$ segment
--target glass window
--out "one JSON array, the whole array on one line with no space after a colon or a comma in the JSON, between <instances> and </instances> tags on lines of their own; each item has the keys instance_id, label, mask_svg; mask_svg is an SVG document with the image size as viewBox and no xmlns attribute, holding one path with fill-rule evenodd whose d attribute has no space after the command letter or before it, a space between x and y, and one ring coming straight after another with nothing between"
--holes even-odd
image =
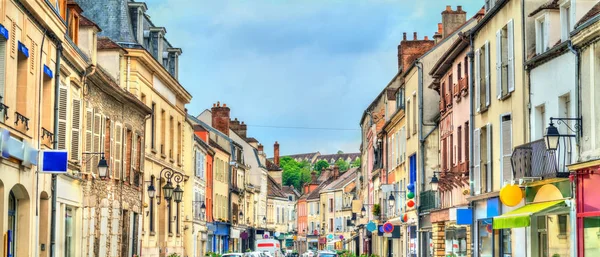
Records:
<instances>
[{"instance_id":1,"label":"glass window","mask_svg":"<svg viewBox=\"0 0 600 257\"><path fill-rule=\"evenodd\" d=\"M446 242L445 243L446 255L461 257L467 256L467 245L466 228L462 227L447 227L445 233L445 238Z\"/></svg>"},{"instance_id":2,"label":"glass window","mask_svg":"<svg viewBox=\"0 0 600 257\"><path fill-rule=\"evenodd\" d=\"M8 206L8 227L12 232L12 243L9 250L10 251L9 256L14 256L15 252L15 246L17 242L16 220L17 210L16 205L17 207L17 201L12 191L11 191L9 195Z\"/></svg>"},{"instance_id":3,"label":"glass window","mask_svg":"<svg viewBox=\"0 0 600 257\"><path fill-rule=\"evenodd\" d=\"M512 256L511 236L511 230L509 229L505 229L503 230L502 231L502 251L503 257L508 257Z\"/></svg>"},{"instance_id":4,"label":"glass window","mask_svg":"<svg viewBox=\"0 0 600 257\"><path fill-rule=\"evenodd\" d=\"M583 219L583 230L584 252L584 256L600 256L600 217L587 217Z\"/></svg>"},{"instance_id":5,"label":"glass window","mask_svg":"<svg viewBox=\"0 0 600 257\"><path fill-rule=\"evenodd\" d=\"M479 247L480 257L493 257L493 229L491 220L480 220L478 226Z\"/></svg>"},{"instance_id":6,"label":"glass window","mask_svg":"<svg viewBox=\"0 0 600 257\"><path fill-rule=\"evenodd\" d=\"M75 256L74 233L73 219L74 211L72 207L66 207L65 212L65 257L71 257Z\"/></svg>"}]
</instances>

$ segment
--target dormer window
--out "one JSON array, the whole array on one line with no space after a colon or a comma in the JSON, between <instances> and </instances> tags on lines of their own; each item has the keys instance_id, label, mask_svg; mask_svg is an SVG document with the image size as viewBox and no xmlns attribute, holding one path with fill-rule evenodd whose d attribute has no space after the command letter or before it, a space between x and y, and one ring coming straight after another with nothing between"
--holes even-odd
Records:
<instances>
[{"instance_id":1,"label":"dormer window","mask_svg":"<svg viewBox=\"0 0 600 257\"><path fill-rule=\"evenodd\" d=\"M130 14L132 18L132 23L134 31L135 36L138 43L139 44L144 44L144 38L145 40L144 31L144 14L147 10L147 7L145 3L141 2L129 2L128 5L130 9Z\"/></svg>"},{"instance_id":2,"label":"dormer window","mask_svg":"<svg viewBox=\"0 0 600 257\"><path fill-rule=\"evenodd\" d=\"M76 2L69 2L68 5L68 12L67 16L68 16L67 22L68 30L68 35L71 39L77 46L78 42L79 29L80 17L80 13L83 11Z\"/></svg>"},{"instance_id":3,"label":"dormer window","mask_svg":"<svg viewBox=\"0 0 600 257\"><path fill-rule=\"evenodd\" d=\"M573 15L571 15L572 8L571 7L571 2L570 0L566 0L561 3L560 8L561 31L561 41L563 42L568 40L569 38L570 33L573 29L572 23L573 25L572 19Z\"/></svg>"},{"instance_id":4,"label":"dormer window","mask_svg":"<svg viewBox=\"0 0 600 257\"><path fill-rule=\"evenodd\" d=\"M535 25L536 23L536 52L537 54L541 54L547 50L548 48L548 23L546 19L546 15L541 15L540 17L536 18Z\"/></svg>"},{"instance_id":5,"label":"dormer window","mask_svg":"<svg viewBox=\"0 0 600 257\"><path fill-rule=\"evenodd\" d=\"M180 48L166 48L168 55L167 53L168 60L164 60L163 63L165 64L164 66L173 77L178 78L178 57L182 52Z\"/></svg>"},{"instance_id":6,"label":"dormer window","mask_svg":"<svg viewBox=\"0 0 600 257\"><path fill-rule=\"evenodd\" d=\"M148 45L147 50L153 55L155 59L162 63L162 53L164 49L163 47L164 43L164 36L166 32L165 28L163 27L151 27L149 32Z\"/></svg>"}]
</instances>

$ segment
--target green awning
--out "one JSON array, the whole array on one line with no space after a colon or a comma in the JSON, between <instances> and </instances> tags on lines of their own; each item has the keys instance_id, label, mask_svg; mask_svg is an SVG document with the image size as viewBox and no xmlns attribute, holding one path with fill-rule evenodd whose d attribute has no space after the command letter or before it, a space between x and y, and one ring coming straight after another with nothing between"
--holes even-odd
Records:
<instances>
[{"instance_id":1,"label":"green awning","mask_svg":"<svg viewBox=\"0 0 600 257\"><path fill-rule=\"evenodd\" d=\"M513 228L526 227L530 226L531 218L532 215L551 209L558 208L565 206L564 200L560 200L556 201L545 202L529 204L509 212L493 218L493 229L500 229Z\"/></svg>"}]
</instances>

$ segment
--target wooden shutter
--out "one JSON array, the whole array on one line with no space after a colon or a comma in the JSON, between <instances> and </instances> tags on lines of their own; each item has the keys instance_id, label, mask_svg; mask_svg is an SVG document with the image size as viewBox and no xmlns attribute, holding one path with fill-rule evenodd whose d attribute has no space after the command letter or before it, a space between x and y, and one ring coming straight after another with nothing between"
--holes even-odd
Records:
<instances>
[{"instance_id":1,"label":"wooden shutter","mask_svg":"<svg viewBox=\"0 0 600 257\"><path fill-rule=\"evenodd\" d=\"M501 99L502 95L502 33L503 29L501 27L501 29L497 31L496 36L496 73L497 82L496 80L497 86L497 99Z\"/></svg>"},{"instance_id":2,"label":"wooden shutter","mask_svg":"<svg viewBox=\"0 0 600 257\"><path fill-rule=\"evenodd\" d=\"M480 112L481 101L480 97L481 77L481 59L480 54L481 54L479 49L478 49L476 50L475 51L475 80L475 102L476 112Z\"/></svg>"},{"instance_id":3,"label":"wooden shutter","mask_svg":"<svg viewBox=\"0 0 600 257\"><path fill-rule=\"evenodd\" d=\"M136 159L138 158L135 158L137 151L137 137L132 130L131 135L131 142L130 163L130 169L132 172L136 172L134 170L137 168L136 163ZM131 177L134 177L133 173L132 175L131 173Z\"/></svg>"},{"instance_id":4,"label":"wooden shutter","mask_svg":"<svg viewBox=\"0 0 600 257\"><path fill-rule=\"evenodd\" d=\"M1 39L0 40L0 103L4 103L5 87L5 76L6 65L5 67L6 59L6 41ZM5 111L0 112L0 121L4 121L4 113L7 111L3 110Z\"/></svg>"},{"instance_id":5,"label":"wooden shutter","mask_svg":"<svg viewBox=\"0 0 600 257\"><path fill-rule=\"evenodd\" d=\"M114 120L110 120L109 129L110 141L109 145L110 149L109 162L109 166L112 168L108 171L110 172L114 172L115 170L115 162L114 164L115 158L115 153L116 149L115 144L115 124ZM114 178L114 174L111 174L111 177Z\"/></svg>"},{"instance_id":6,"label":"wooden shutter","mask_svg":"<svg viewBox=\"0 0 600 257\"><path fill-rule=\"evenodd\" d=\"M94 118L93 109L91 108L86 108L85 123L85 152L93 152L93 116ZM93 164L89 159L85 163L85 170L87 173L91 173Z\"/></svg>"},{"instance_id":7,"label":"wooden shutter","mask_svg":"<svg viewBox=\"0 0 600 257\"><path fill-rule=\"evenodd\" d=\"M507 30L508 58L508 91L512 93L515 89L515 75L514 52L514 23L512 19L508 22L507 26Z\"/></svg>"},{"instance_id":8,"label":"wooden shutter","mask_svg":"<svg viewBox=\"0 0 600 257\"><path fill-rule=\"evenodd\" d=\"M486 106L487 107L490 105L491 91L490 68L490 50L489 43L490 42L486 41L485 46L485 62L486 72L485 76L486 88L486 92L485 96Z\"/></svg>"},{"instance_id":9,"label":"wooden shutter","mask_svg":"<svg viewBox=\"0 0 600 257\"><path fill-rule=\"evenodd\" d=\"M77 99L73 99L72 110L72 117L71 140L71 145L70 154L71 160L79 161L80 145L80 134L81 112L81 100Z\"/></svg>"},{"instance_id":10,"label":"wooden shutter","mask_svg":"<svg viewBox=\"0 0 600 257\"><path fill-rule=\"evenodd\" d=\"M94 113L94 115L93 120L94 118L93 127L93 152L100 152L101 150L101 138L102 130L101 132L102 122L102 115L99 113ZM97 166L93 164L97 164L99 160L98 156L94 155L90 159L92 163L92 167L93 173L97 173Z\"/></svg>"},{"instance_id":11,"label":"wooden shutter","mask_svg":"<svg viewBox=\"0 0 600 257\"><path fill-rule=\"evenodd\" d=\"M196 150L195 153L195 175L196 177L200 177L200 154L198 150Z\"/></svg>"},{"instance_id":12,"label":"wooden shutter","mask_svg":"<svg viewBox=\"0 0 600 257\"><path fill-rule=\"evenodd\" d=\"M513 176L511 163L512 147L512 121L509 116L504 116L502 122L502 181L504 183L511 183Z\"/></svg>"},{"instance_id":13,"label":"wooden shutter","mask_svg":"<svg viewBox=\"0 0 600 257\"><path fill-rule=\"evenodd\" d=\"M473 141L473 148L474 152L473 152L474 176L473 181L474 179L474 186L475 194L480 194L481 192L481 146L480 148L481 133L480 129L476 129L474 130Z\"/></svg>"},{"instance_id":14,"label":"wooden shutter","mask_svg":"<svg viewBox=\"0 0 600 257\"><path fill-rule=\"evenodd\" d=\"M61 83L59 87L59 95L58 99L59 103L58 130L56 134L58 143L58 149L66 150L66 144L67 124L68 90L66 86Z\"/></svg>"},{"instance_id":15,"label":"wooden shutter","mask_svg":"<svg viewBox=\"0 0 600 257\"><path fill-rule=\"evenodd\" d=\"M121 164L123 148L122 146L123 134L122 136L123 131L122 126L120 123L116 123L115 126L115 135L115 139L114 164L114 173L115 178L120 179L121 177L121 172L122 166Z\"/></svg>"},{"instance_id":16,"label":"wooden shutter","mask_svg":"<svg viewBox=\"0 0 600 257\"><path fill-rule=\"evenodd\" d=\"M487 161L485 178L486 176L486 192L491 192L492 190L493 167L493 143L492 124L487 123L486 128L486 135L487 157L486 161Z\"/></svg>"}]
</instances>

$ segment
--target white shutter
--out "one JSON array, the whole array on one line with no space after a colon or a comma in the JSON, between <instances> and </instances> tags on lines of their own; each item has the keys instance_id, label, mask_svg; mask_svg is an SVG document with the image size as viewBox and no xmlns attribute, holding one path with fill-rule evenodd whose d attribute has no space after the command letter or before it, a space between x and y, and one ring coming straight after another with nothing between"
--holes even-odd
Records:
<instances>
[{"instance_id":1,"label":"white shutter","mask_svg":"<svg viewBox=\"0 0 600 257\"><path fill-rule=\"evenodd\" d=\"M480 54L481 54L479 49L478 49L476 50L475 51L475 69L474 67L475 75L475 102L476 112L480 112L481 101L480 97L481 77L481 58Z\"/></svg>"},{"instance_id":2,"label":"white shutter","mask_svg":"<svg viewBox=\"0 0 600 257\"><path fill-rule=\"evenodd\" d=\"M512 148L512 120L508 119L503 121L502 122L502 178L501 182L506 183L506 182L511 183L513 178L511 162Z\"/></svg>"},{"instance_id":3,"label":"white shutter","mask_svg":"<svg viewBox=\"0 0 600 257\"><path fill-rule=\"evenodd\" d=\"M85 125L85 152L93 152L93 109L91 108L86 108ZM87 160L85 166L85 170L88 174L92 172L92 167L93 163L89 160Z\"/></svg>"},{"instance_id":4,"label":"white shutter","mask_svg":"<svg viewBox=\"0 0 600 257\"><path fill-rule=\"evenodd\" d=\"M499 100L502 96L502 33L503 29L501 29L497 31L496 36L496 55L497 53L496 60L496 74L497 82L496 80L497 86L496 85L497 90L497 97Z\"/></svg>"},{"instance_id":5,"label":"white shutter","mask_svg":"<svg viewBox=\"0 0 600 257\"><path fill-rule=\"evenodd\" d=\"M200 175L203 180L205 177L205 165L206 159L205 161L205 156L202 152L201 155L200 166L200 170L201 174Z\"/></svg>"},{"instance_id":6,"label":"white shutter","mask_svg":"<svg viewBox=\"0 0 600 257\"><path fill-rule=\"evenodd\" d=\"M486 88L486 95L485 93L486 101L486 106L487 108L490 104L491 90L490 70L490 50L489 43L490 42L486 41L485 46L485 62L486 72L485 76Z\"/></svg>"},{"instance_id":7,"label":"white shutter","mask_svg":"<svg viewBox=\"0 0 600 257\"><path fill-rule=\"evenodd\" d=\"M116 149L115 144L115 122L112 120L110 120L109 135L110 133L110 148L109 165L111 167L110 172L114 172L115 170L115 162L114 164L115 157L115 153ZM115 177L114 174L111 174L112 179L113 178Z\"/></svg>"},{"instance_id":8,"label":"white shutter","mask_svg":"<svg viewBox=\"0 0 600 257\"><path fill-rule=\"evenodd\" d=\"M196 163L195 168L195 174L197 177L201 177L200 174L200 166L201 160L200 151L196 150L195 153L195 159Z\"/></svg>"},{"instance_id":9,"label":"white shutter","mask_svg":"<svg viewBox=\"0 0 600 257\"><path fill-rule=\"evenodd\" d=\"M99 113L94 113L93 132L93 152L100 152L101 150L101 137L102 115ZM90 159L93 164L98 163L99 160L97 155L93 155ZM92 167L93 173L97 173L97 167L96 165L92 165Z\"/></svg>"},{"instance_id":10,"label":"white shutter","mask_svg":"<svg viewBox=\"0 0 600 257\"><path fill-rule=\"evenodd\" d=\"M77 99L73 99L72 110L72 121L71 136L71 140L70 159L72 160L79 161L80 149L80 135L81 113L81 100Z\"/></svg>"},{"instance_id":11,"label":"white shutter","mask_svg":"<svg viewBox=\"0 0 600 257\"><path fill-rule=\"evenodd\" d=\"M486 162L487 160L486 171L486 192L490 192L492 191L493 165L493 155L492 153L493 149L492 124L487 123L486 128L486 135L487 157Z\"/></svg>"},{"instance_id":12,"label":"white shutter","mask_svg":"<svg viewBox=\"0 0 600 257\"><path fill-rule=\"evenodd\" d=\"M67 123L67 119L68 97L68 90L65 85L61 83L59 87L59 95L58 99L59 103L58 124L58 130L55 136L58 143L58 149L66 150L66 145Z\"/></svg>"},{"instance_id":13,"label":"white shutter","mask_svg":"<svg viewBox=\"0 0 600 257\"><path fill-rule=\"evenodd\" d=\"M475 129L473 135L473 150L474 157L473 155L474 171L474 176L473 181L474 179L474 184L475 194L480 194L481 192L481 144L480 146L481 133L480 129Z\"/></svg>"},{"instance_id":14,"label":"white shutter","mask_svg":"<svg viewBox=\"0 0 600 257\"><path fill-rule=\"evenodd\" d=\"M121 173L121 168L122 168L121 164L123 147L122 146L123 133L122 126L120 123L116 123L115 126L115 148L114 157L115 155L114 162L114 166L115 178L120 179Z\"/></svg>"},{"instance_id":15,"label":"white shutter","mask_svg":"<svg viewBox=\"0 0 600 257\"><path fill-rule=\"evenodd\" d=\"M136 166L136 159L137 153L136 155L137 145L137 138L136 134L132 131L131 144L131 150L132 148L130 155L131 155L130 160L130 165L132 173L136 172L134 171ZM134 177L133 173L129 176Z\"/></svg>"},{"instance_id":16,"label":"white shutter","mask_svg":"<svg viewBox=\"0 0 600 257\"><path fill-rule=\"evenodd\" d=\"M508 91L512 93L515 89L515 75L514 52L514 23L512 19L508 22L507 26L507 30L508 58Z\"/></svg>"},{"instance_id":17,"label":"white shutter","mask_svg":"<svg viewBox=\"0 0 600 257\"><path fill-rule=\"evenodd\" d=\"M396 139L395 134L392 134L392 139L390 145L391 159L390 159L393 166L391 167L394 168L395 168L397 164L396 153L395 148L395 144L394 140Z\"/></svg>"}]
</instances>

